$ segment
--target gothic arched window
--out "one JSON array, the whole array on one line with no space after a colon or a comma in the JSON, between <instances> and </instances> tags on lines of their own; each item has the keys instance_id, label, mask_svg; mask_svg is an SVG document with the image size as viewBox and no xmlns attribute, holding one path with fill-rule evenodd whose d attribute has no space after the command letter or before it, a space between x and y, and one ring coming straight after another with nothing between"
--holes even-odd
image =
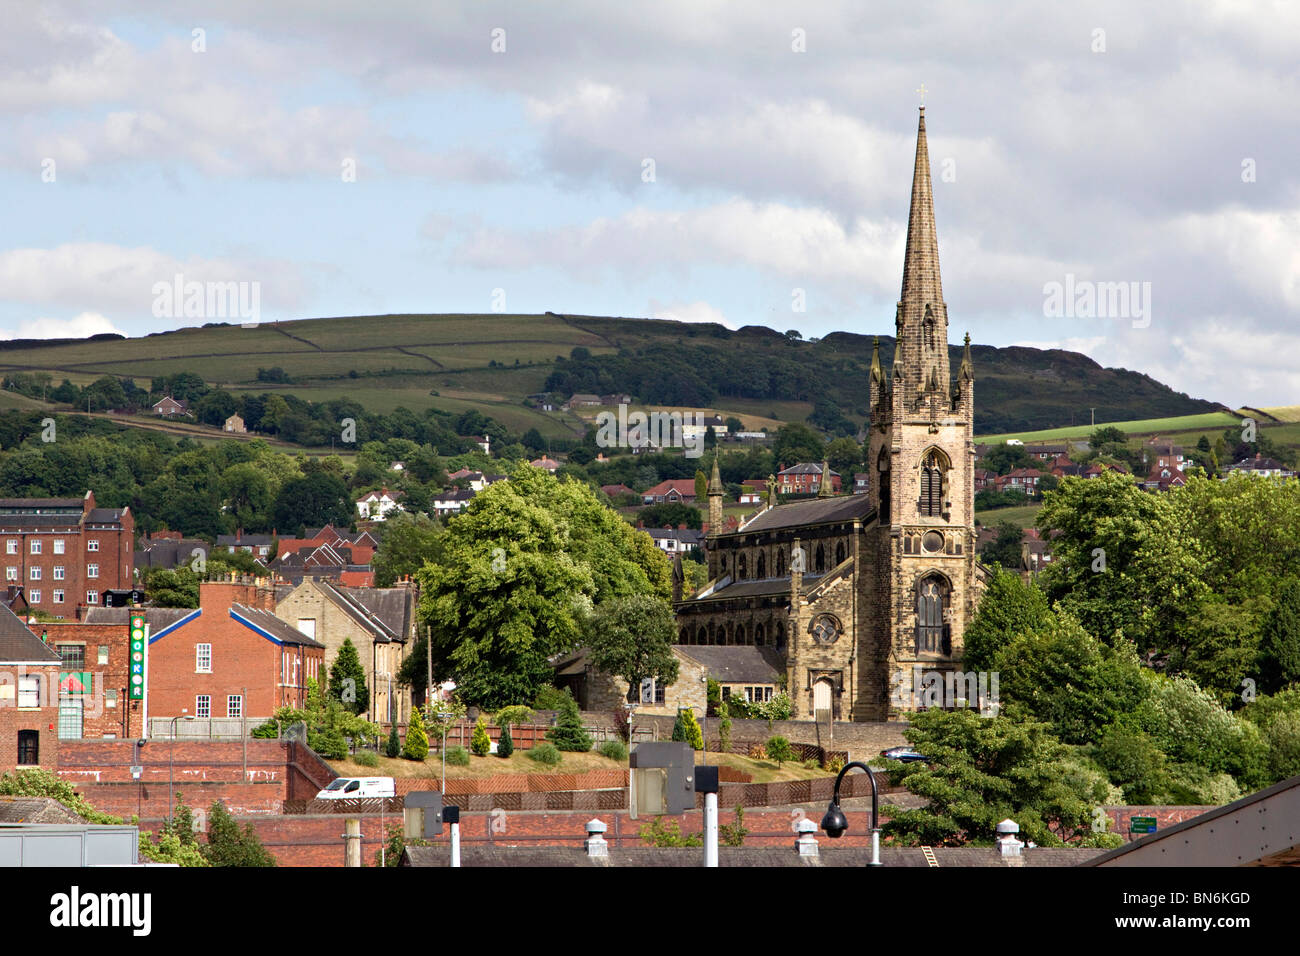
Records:
<instances>
[{"instance_id":1,"label":"gothic arched window","mask_svg":"<svg viewBox=\"0 0 1300 956\"><path fill-rule=\"evenodd\" d=\"M708 642L708 635L706 627L702 626L697 629L695 643L698 645L706 645Z\"/></svg>"},{"instance_id":2,"label":"gothic arched window","mask_svg":"<svg viewBox=\"0 0 1300 956\"><path fill-rule=\"evenodd\" d=\"M917 592L917 614L916 649L918 653L949 653L949 643L944 622L944 610L947 597L947 586L945 581L936 575L931 575L924 578L919 582Z\"/></svg>"},{"instance_id":3,"label":"gothic arched window","mask_svg":"<svg viewBox=\"0 0 1300 956\"><path fill-rule=\"evenodd\" d=\"M761 623L755 624L754 639L754 644L757 646L763 646L765 642L765 626Z\"/></svg>"},{"instance_id":4,"label":"gothic arched window","mask_svg":"<svg viewBox=\"0 0 1300 956\"><path fill-rule=\"evenodd\" d=\"M922 465L920 491L918 506L919 513L926 517L942 517L945 477L947 463L941 453L933 449L926 456Z\"/></svg>"},{"instance_id":5,"label":"gothic arched window","mask_svg":"<svg viewBox=\"0 0 1300 956\"><path fill-rule=\"evenodd\" d=\"M742 553L737 560L737 580L745 580L747 577L747 562L746 558Z\"/></svg>"},{"instance_id":6,"label":"gothic arched window","mask_svg":"<svg viewBox=\"0 0 1300 956\"><path fill-rule=\"evenodd\" d=\"M880 518L881 522L888 522L891 516L890 479L890 461L888 449L882 448L877 460L877 482Z\"/></svg>"},{"instance_id":7,"label":"gothic arched window","mask_svg":"<svg viewBox=\"0 0 1300 956\"><path fill-rule=\"evenodd\" d=\"M761 579L759 580L766 578L766 563L765 554L760 552L757 559L756 570L756 578Z\"/></svg>"},{"instance_id":8,"label":"gothic arched window","mask_svg":"<svg viewBox=\"0 0 1300 956\"><path fill-rule=\"evenodd\" d=\"M744 645L746 642L746 633L744 625L737 625L733 633L733 639L732 643L736 645Z\"/></svg>"},{"instance_id":9,"label":"gothic arched window","mask_svg":"<svg viewBox=\"0 0 1300 956\"><path fill-rule=\"evenodd\" d=\"M785 558L784 549L778 548L776 552L776 576L781 577L785 575Z\"/></svg>"},{"instance_id":10,"label":"gothic arched window","mask_svg":"<svg viewBox=\"0 0 1300 956\"><path fill-rule=\"evenodd\" d=\"M824 545L818 544L815 554L815 559L814 572L819 574L824 572L826 559Z\"/></svg>"},{"instance_id":11,"label":"gothic arched window","mask_svg":"<svg viewBox=\"0 0 1300 956\"><path fill-rule=\"evenodd\" d=\"M836 554L835 561L837 566L845 561L847 555L844 543L841 542L836 545Z\"/></svg>"}]
</instances>

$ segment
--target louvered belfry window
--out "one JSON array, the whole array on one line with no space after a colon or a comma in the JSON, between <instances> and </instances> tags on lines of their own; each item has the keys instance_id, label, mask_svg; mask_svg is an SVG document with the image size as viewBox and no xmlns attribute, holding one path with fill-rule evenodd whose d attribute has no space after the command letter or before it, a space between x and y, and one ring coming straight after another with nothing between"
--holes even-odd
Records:
<instances>
[{"instance_id":1,"label":"louvered belfry window","mask_svg":"<svg viewBox=\"0 0 1300 956\"><path fill-rule=\"evenodd\" d=\"M919 507L920 515L928 517L940 517L943 512L943 466L938 454L932 451L926 458L922 467Z\"/></svg>"}]
</instances>

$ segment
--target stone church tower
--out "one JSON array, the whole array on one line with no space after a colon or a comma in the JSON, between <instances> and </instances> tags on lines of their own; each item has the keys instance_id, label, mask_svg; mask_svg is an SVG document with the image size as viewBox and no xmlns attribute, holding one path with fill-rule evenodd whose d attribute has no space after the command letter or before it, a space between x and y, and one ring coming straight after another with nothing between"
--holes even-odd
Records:
<instances>
[{"instance_id":1,"label":"stone church tower","mask_svg":"<svg viewBox=\"0 0 1300 956\"><path fill-rule=\"evenodd\" d=\"M902 289L896 315L896 348L888 376L876 347L870 373L870 430L866 452L870 476L868 494L834 494L827 463L817 496L778 504L772 477L767 503L733 529L723 526L723 490L716 459L708 489L708 583L675 603L680 646L712 646L711 659L727 661L727 673L756 675L739 683L777 680L789 694L796 719L879 721L934 701L918 698L927 686L913 686L914 667L943 674L960 670L964 632L983 587L983 571L976 561L973 509L973 377L969 340L954 382L949 370L948 319L942 294L924 111L920 115Z\"/></svg>"},{"instance_id":2,"label":"stone church tower","mask_svg":"<svg viewBox=\"0 0 1300 956\"><path fill-rule=\"evenodd\" d=\"M886 378L876 346L870 374L870 432L867 451L871 497L878 519L869 531L876 569L875 596L889 611L875 622L877 641L872 655L889 676L889 687L863 688L867 709L880 713L892 698L894 711L906 706L897 697L898 688L911 695L913 667L948 672L961 658L964 626L973 615L981 586L975 556L973 475L975 455L973 437L974 387L968 335L955 383L949 375L948 318L942 291L924 110L921 106L902 285L896 313L896 347L890 376Z\"/></svg>"}]
</instances>

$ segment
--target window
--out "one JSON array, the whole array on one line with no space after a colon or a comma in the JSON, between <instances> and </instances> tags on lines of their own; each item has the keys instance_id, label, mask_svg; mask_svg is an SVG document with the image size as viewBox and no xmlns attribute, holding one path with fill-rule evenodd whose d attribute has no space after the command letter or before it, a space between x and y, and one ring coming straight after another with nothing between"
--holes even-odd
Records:
<instances>
[{"instance_id":1,"label":"window","mask_svg":"<svg viewBox=\"0 0 1300 956\"><path fill-rule=\"evenodd\" d=\"M98 604L98 592L93 590L86 591L86 604Z\"/></svg>"},{"instance_id":2,"label":"window","mask_svg":"<svg viewBox=\"0 0 1300 956\"><path fill-rule=\"evenodd\" d=\"M42 553L42 541L36 537L30 540L30 553L34 555Z\"/></svg>"},{"instance_id":3,"label":"window","mask_svg":"<svg viewBox=\"0 0 1300 956\"><path fill-rule=\"evenodd\" d=\"M211 697L208 695L196 695L195 712L196 718L209 718L211 715Z\"/></svg>"},{"instance_id":4,"label":"window","mask_svg":"<svg viewBox=\"0 0 1300 956\"><path fill-rule=\"evenodd\" d=\"M209 643L196 644L196 673L211 673L212 669L212 645Z\"/></svg>"},{"instance_id":5,"label":"window","mask_svg":"<svg viewBox=\"0 0 1300 956\"><path fill-rule=\"evenodd\" d=\"M242 716L242 695L232 695L228 696L227 709L227 718L238 718Z\"/></svg>"},{"instance_id":6,"label":"window","mask_svg":"<svg viewBox=\"0 0 1300 956\"><path fill-rule=\"evenodd\" d=\"M23 730L18 732L18 765L34 766L39 764L39 732L34 730Z\"/></svg>"},{"instance_id":7,"label":"window","mask_svg":"<svg viewBox=\"0 0 1300 956\"><path fill-rule=\"evenodd\" d=\"M53 589L53 595L52 602L56 604L60 604L64 603L64 595L65 593L63 589Z\"/></svg>"},{"instance_id":8,"label":"window","mask_svg":"<svg viewBox=\"0 0 1300 956\"><path fill-rule=\"evenodd\" d=\"M55 539L53 543L53 553L56 555L61 555L65 553L65 543L64 539Z\"/></svg>"},{"instance_id":9,"label":"window","mask_svg":"<svg viewBox=\"0 0 1300 956\"><path fill-rule=\"evenodd\" d=\"M115 708L117 705L117 697L118 693L116 689L106 689L105 694L105 707L110 708Z\"/></svg>"},{"instance_id":10,"label":"window","mask_svg":"<svg viewBox=\"0 0 1300 956\"><path fill-rule=\"evenodd\" d=\"M99 552L99 544L98 540L87 540L87 552Z\"/></svg>"},{"instance_id":11,"label":"window","mask_svg":"<svg viewBox=\"0 0 1300 956\"><path fill-rule=\"evenodd\" d=\"M938 451L932 450L926 457L922 468L919 511L922 516L931 517L940 517L943 512L943 475L945 468L945 463Z\"/></svg>"},{"instance_id":12,"label":"window","mask_svg":"<svg viewBox=\"0 0 1300 956\"><path fill-rule=\"evenodd\" d=\"M15 581L19 580L19 568L17 567L11 566L6 568L6 581Z\"/></svg>"},{"instance_id":13,"label":"window","mask_svg":"<svg viewBox=\"0 0 1300 956\"><path fill-rule=\"evenodd\" d=\"M99 573L99 568L98 564L92 563L87 565L87 578L97 578Z\"/></svg>"},{"instance_id":14,"label":"window","mask_svg":"<svg viewBox=\"0 0 1300 956\"><path fill-rule=\"evenodd\" d=\"M42 569L39 567L31 567L29 570L29 579L33 581L40 580L42 575Z\"/></svg>"},{"instance_id":15,"label":"window","mask_svg":"<svg viewBox=\"0 0 1300 956\"><path fill-rule=\"evenodd\" d=\"M25 675L18 678L17 702L18 708L36 708L40 706L40 677L36 675Z\"/></svg>"},{"instance_id":16,"label":"window","mask_svg":"<svg viewBox=\"0 0 1300 956\"><path fill-rule=\"evenodd\" d=\"M18 549L19 543L17 539L8 539L6 545L6 553L9 554L14 555L18 554Z\"/></svg>"},{"instance_id":17,"label":"window","mask_svg":"<svg viewBox=\"0 0 1300 956\"><path fill-rule=\"evenodd\" d=\"M83 735L83 700L79 697L60 697L58 719L58 737L62 740L80 740Z\"/></svg>"},{"instance_id":18,"label":"window","mask_svg":"<svg viewBox=\"0 0 1300 956\"><path fill-rule=\"evenodd\" d=\"M86 662L85 646L78 644L60 644L57 648L61 658L63 669L79 671L84 670Z\"/></svg>"},{"instance_id":19,"label":"window","mask_svg":"<svg viewBox=\"0 0 1300 956\"><path fill-rule=\"evenodd\" d=\"M917 642L916 649L918 653L934 653L947 652L943 617L946 586L941 580L935 577L930 577L923 580L918 588L917 605Z\"/></svg>"},{"instance_id":20,"label":"window","mask_svg":"<svg viewBox=\"0 0 1300 956\"><path fill-rule=\"evenodd\" d=\"M39 603L41 600L41 591L38 589L33 589L28 591L28 599L29 603Z\"/></svg>"},{"instance_id":21,"label":"window","mask_svg":"<svg viewBox=\"0 0 1300 956\"><path fill-rule=\"evenodd\" d=\"M299 618L297 622L297 628L301 633L310 638L315 639L316 633L316 620L313 618Z\"/></svg>"},{"instance_id":22,"label":"window","mask_svg":"<svg viewBox=\"0 0 1300 956\"><path fill-rule=\"evenodd\" d=\"M55 566L53 569L53 580L65 580L65 570L64 566Z\"/></svg>"},{"instance_id":23,"label":"window","mask_svg":"<svg viewBox=\"0 0 1300 956\"><path fill-rule=\"evenodd\" d=\"M100 666L106 666L109 662L109 645L99 645L97 648L97 664Z\"/></svg>"}]
</instances>

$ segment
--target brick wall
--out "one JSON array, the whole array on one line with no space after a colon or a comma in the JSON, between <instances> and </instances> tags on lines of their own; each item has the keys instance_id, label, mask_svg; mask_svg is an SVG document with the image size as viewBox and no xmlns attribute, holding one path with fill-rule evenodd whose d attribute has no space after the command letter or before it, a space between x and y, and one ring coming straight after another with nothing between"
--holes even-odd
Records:
<instances>
[{"instance_id":1,"label":"brick wall","mask_svg":"<svg viewBox=\"0 0 1300 956\"><path fill-rule=\"evenodd\" d=\"M38 735L38 766L52 770L58 765L60 750L60 742L57 732L58 707L57 701L58 665L40 666L23 666L9 664L0 666L0 774L18 768L18 736L20 732L35 731ZM38 680L40 706L18 708L18 684L20 676L36 676Z\"/></svg>"},{"instance_id":2,"label":"brick wall","mask_svg":"<svg viewBox=\"0 0 1300 956\"><path fill-rule=\"evenodd\" d=\"M783 736L795 743L814 744L834 750L847 750L853 759L869 760L888 748L907 744L903 734L908 724L900 722L860 722L836 721L829 736L825 724L798 720L774 721L769 729L768 721L732 719L732 744L743 742L763 742L772 736ZM652 728L659 739L669 739L674 718L650 715L635 718L637 729ZM711 717L706 723L710 741L717 741L717 719ZM585 722L608 723L608 714L585 714Z\"/></svg>"},{"instance_id":3,"label":"brick wall","mask_svg":"<svg viewBox=\"0 0 1300 956\"><path fill-rule=\"evenodd\" d=\"M143 709L140 701L128 701L129 671L129 628L127 624L52 623L40 626L55 650L64 645L80 645L84 647L85 670L92 674L92 685L88 694L83 695L83 738L90 739L109 737L132 739L143 736ZM100 664L100 647L107 651L107 663Z\"/></svg>"},{"instance_id":4,"label":"brick wall","mask_svg":"<svg viewBox=\"0 0 1300 956\"><path fill-rule=\"evenodd\" d=\"M275 741L247 740L247 765L241 742L201 741L192 742L152 739L137 751L132 740L62 741L57 769L59 777L73 784L95 808L118 816L165 817L167 813L169 784L190 806L206 808L217 799L224 801L234 814L278 814L294 788L303 791L309 772L300 753ZM137 758L144 770L139 782L133 779L129 768ZM316 786L309 795L314 796L321 786Z\"/></svg>"}]
</instances>

